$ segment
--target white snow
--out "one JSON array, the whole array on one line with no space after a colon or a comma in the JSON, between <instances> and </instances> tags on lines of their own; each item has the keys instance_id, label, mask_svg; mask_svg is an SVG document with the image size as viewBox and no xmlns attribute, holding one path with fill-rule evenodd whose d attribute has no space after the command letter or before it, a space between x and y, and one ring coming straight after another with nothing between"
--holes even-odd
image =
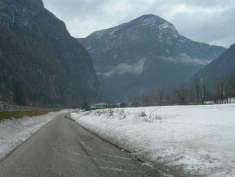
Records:
<instances>
[{"instance_id":1,"label":"white snow","mask_svg":"<svg viewBox=\"0 0 235 177\"><path fill-rule=\"evenodd\" d=\"M235 98L230 98L226 101L228 101L228 103L235 103Z\"/></svg>"},{"instance_id":2,"label":"white snow","mask_svg":"<svg viewBox=\"0 0 235 177\"><path fill-rule=\"evenodd\" d=\"M55 113L50 113L46 115L33 117L27 117L20 119L16 119L6 120L2 122L0 122L0 159L4 157L15 148L29 138L29 137L43 126L53 119L53 118L62 113L63 112L53 112Z\"/></svg>"},{"instance_id":3,"label":"white snow","mask_svg":"<svg viewBox=\"0 0 235 177\"><path fill-rule=\"evenodd\" d=\"M159 29L162 30L166 29L170 27L170 24L167 22L164 23L160 25L159 24Z\"/></svg>"},{"instance_id":4,"label":"white snow","mask_svg":"<svg viewBox=\"0 0 235 177\"><path fill-rule=\"evenodd\" d=\"M146 18L145 18L141 21L142 23L142 25L147 26L154 26L158 24L159 23L159 19L154 16Z\"/></svg>"},{"instance_id":5,"label":"white snow","mask_svg":"<svg viewBox=\"0 0 235 177\"><path fill-rule=\"evenodd\" d=\"M235 104L229 104L227 105L186 106L149 107L118 109L109 109L86 112L77 112L71 113L71 117L83 126L123 148L127 149L132 152L137 156L146 158L151 161L161 162L169 166L182 166L188 172L198 175L206 175L210 177L235 177Z\"/></svg>"},{"instance_id":6,"label":"white snow","mask_svg":"<svg viewBox=\"0 0 235 177\"><path fill-rule=\"evenodd\" d=\"M160 33L169 33L173 34L174 38L178 38L179 37L178 32L174 25L170 23L166 22L164 23L163 23L158 26Z\"/></svg>"}]
</instances>

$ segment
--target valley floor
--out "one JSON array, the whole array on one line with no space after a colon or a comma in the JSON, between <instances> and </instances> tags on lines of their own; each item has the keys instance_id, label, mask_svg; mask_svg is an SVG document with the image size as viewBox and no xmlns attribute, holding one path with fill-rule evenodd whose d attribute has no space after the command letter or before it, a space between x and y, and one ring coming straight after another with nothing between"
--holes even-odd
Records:
<instances>
[{"instance_id":1,"label":"valley floor","mask_svg":"<svg viewBox=\"0 0 235 177\"><path fill-rule=\"evenodd\" d=\"M170 167L174 167L182 168L193 175L205 175L211 177L235 177L235 155L234 151L235 147L235 104L229 104L227 105L186 106L149 107L118 109L109 109L84 112L79 111L71 113L71 117L84 127L115 144L128 150L140 158L146 159L157 163L161 163Z\"/></svg>"},{"instance_id":2,"label":"valley floor","mask_svg":"<svg viewBox=\"0 0 235 177\"><path fill-rule=\"evenodd\" d=\"M172 177L167 169L160 166L154 166L148 163L143 162L133 158L131 154L122 149L120 149L83 128L64 113L62 113L53 118L54 119L44 126L26 141L19 146L1 161L0 159L0 177L79 177L157 177ZM175 177L183 177L181 171L178 171Z\"/></svg>"}]
</instances>

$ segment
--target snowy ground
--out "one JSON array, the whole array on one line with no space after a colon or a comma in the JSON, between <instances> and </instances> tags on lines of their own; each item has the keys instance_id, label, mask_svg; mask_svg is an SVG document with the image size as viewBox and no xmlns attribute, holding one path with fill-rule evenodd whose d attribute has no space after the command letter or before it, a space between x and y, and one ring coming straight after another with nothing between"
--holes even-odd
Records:
<instances>
[{"instance_id":1,"label":"snowy ground","mask_svg":"<svg viewBox=\"0 0 235 177\"><path fill-rule=\"evenodd\" d=\"M46 115L34 117L35 118L26 117L21 119L17 119L7 120L0 122L0 159L4 157L6 155L16 147L29 138L29 137L43 126L53 119L56 115L63 113L61 112L57 112L55 113L50 113Z\"/></svg>"},{"instance_id":2,"label":"snowy ground","mask_svg":"<svg viewBox=\"0 0 235 177\"><path fill-rule=\"evenodd\" d=\"M229 104L227 105L188 106L151 107L141 108L136 108L96 110L97 111L71 113L71 117L85 127L114 143L122 147L127 149L140 157L144 157L151 161L160 162L170 166L182 166L188 172L198 175L206 175L210 177L235 177L235 104Z\"/></svg>"}]
</instances>

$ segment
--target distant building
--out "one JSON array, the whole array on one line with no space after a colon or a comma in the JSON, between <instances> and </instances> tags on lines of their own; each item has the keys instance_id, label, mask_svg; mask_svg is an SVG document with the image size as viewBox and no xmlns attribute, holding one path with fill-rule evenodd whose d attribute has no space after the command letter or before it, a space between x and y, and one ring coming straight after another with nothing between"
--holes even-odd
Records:
<instances>
[{"instance_id":1,"label":"distant building","mask_svg":"<svg viewBox=\"0 0 235 177\"><path fill-rule=\"evenodd\" d=\"M122 108L127 107L127 104L125 103L96 103L98 104L94 104L89 107L92 109L98 109L113 108Z\"/></svg>"},{"instance_id":2,"label":"distant building","mask_svg":"<svg viewBox=\"0 0 235 177\"><path fill-rule=\"evenodd\" d=\"M110 104L107 103L99 103L91 105L91 109L104 109L110 107L108 105Z\"/></svg>"}]
</instances>

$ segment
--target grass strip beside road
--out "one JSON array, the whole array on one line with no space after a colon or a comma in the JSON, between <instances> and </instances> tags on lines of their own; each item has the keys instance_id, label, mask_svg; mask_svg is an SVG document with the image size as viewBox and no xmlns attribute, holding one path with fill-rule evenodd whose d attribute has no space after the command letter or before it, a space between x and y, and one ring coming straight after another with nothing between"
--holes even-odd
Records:
<instances>
[{"instance_id":1,"label":"grass strip beside road","mask_svg":"<svg viewBox=\"0 0 235 177\"><path fill-rule=\"evenodd\" d=\"M0 122L7 119L19 119L25 117L32 117L37 116L44 115L50 112L51 111L45 110L42 110L38 111L20 111L4 112L0 112Z\"/></svg>"}]
</instances>

